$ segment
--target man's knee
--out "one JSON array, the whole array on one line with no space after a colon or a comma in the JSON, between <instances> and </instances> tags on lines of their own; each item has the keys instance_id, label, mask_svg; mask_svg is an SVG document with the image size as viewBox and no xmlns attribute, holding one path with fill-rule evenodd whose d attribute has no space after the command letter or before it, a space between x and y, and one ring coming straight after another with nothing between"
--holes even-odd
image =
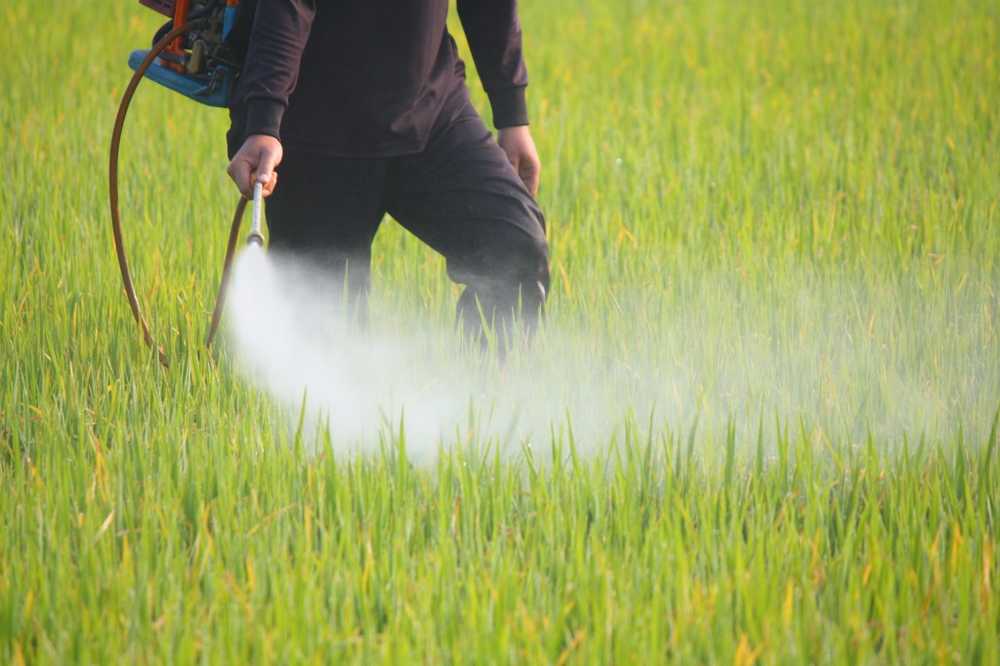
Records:
<instances>
[{"instance_id":1,"label":"man's knee","mask_svg":"<svg viewBox=\"0 0 1000 666\"><path fill-rule=\"evenodd\" d=\"M548 246L544 236L525 233L517 228L504 243L499 243L492 248L491 257L484 263L487 269L479 278L480 286L495 292L500 301L522 301L524 306L534 310L544 302L549 283Z\"/></svg>"},{"instance_id":2,"label":"man's knee","mask_svg":"<svg viewBox=\"0 0 1000 666\"><path fill-rule=\"evenodd\" d=\"M547 291L549 276L549 255L547 242L543 235L523 234L519 241L514 244L508 265L511 270L511 276L518 285L539 283Z\"/></svg>"},{"instance_id":3,"label":"man's knee","mask_svg":"<svg viewBox=\"0 0 1000 666\"><path fill-rule=\"evenodd\" d=\"M485 297L492 307L515 311L531 317L543 306L548 289L549 278L548 245L543 235L527 234L516 228L504 242L493 245L491 255L484 265L488 267L484 272L466 283L481 296Z\"/></svg>"}]
</instances>

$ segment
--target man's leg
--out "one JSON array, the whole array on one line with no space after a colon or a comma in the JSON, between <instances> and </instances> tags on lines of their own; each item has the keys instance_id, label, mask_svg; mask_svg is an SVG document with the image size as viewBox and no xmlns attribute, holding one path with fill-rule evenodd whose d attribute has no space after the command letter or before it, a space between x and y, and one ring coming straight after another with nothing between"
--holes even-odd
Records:
<instances>
[{"instance_id":1,"label":"man's leg","mask_svg":"<svg viewBox=\"0 0 1000 666\"><path fill-rule=\"evenodd\" d=\"M299 267L318 273L331 286L331 304L339 304L345 288L349 294L353 316L364 322L366 318L366 299L369 287L371 244L385 211L383 201L386 164L383 160L357 160L333 158L288 151L278 171L279 181L274 193L265 201L270 238L268 247L275 255L292 258Z\"/></svg>"},{"instance_id":2,"label":"man's leg","mask_svg":"<svg viewBox=\"0 0 1000 666\"><path fill-rule=\"evenodd\" d=\"M446 258L450 279L467 286L458 303L458 316L467 334L481 336L482 317L499 334L501 346L506 346L514 319L520 319L530 331L538 318L549 285L548 256L543 214L470 103L455 120L436 130L423 154L394 159L387 178L387 210L406 228Z\"/></svg>"}]
</instances>

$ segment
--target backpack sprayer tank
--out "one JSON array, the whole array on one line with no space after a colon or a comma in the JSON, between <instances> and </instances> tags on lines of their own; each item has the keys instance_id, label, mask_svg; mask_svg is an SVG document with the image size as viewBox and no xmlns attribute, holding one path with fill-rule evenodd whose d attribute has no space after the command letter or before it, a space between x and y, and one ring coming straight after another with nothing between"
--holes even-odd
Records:
<instances>
[{"instance_id":1,"label":"backpack sprayer tank","mask_svg":"<svg viewBox=\"0 0 1000 666\"><path fill-rule=\"evenodd\" d=\"M111 138L109 166L109 198L114 244L125 291L134 317L141 329L145 343L157 351L161 364L168 366L167 354L156 343L142 312L130 272L124 246L118 201L118 159L124 123L131 100L141 80L146 77L201 104L216 107L227 107L238 77L256 0L138 0L142 4L170 18L156 34L151 49L133 51L127 60L134 73L122 96ZM206 341L210 346L219 323L241 220L248 201L241 196L231 226L219 289ZM263 245L260 229L260 186L254 192L254 225L248 242Z\"/></svg>"},{"instance_id":2,"label":"backpack sprayer tank","mask_svg":"<svg viewBox=\"0 0 1000 666\"><path fill-rule=\"evenodd\" d=\"M169 17L170 21L162 27L154 38L154 43L173 28L180 28L197 21L203 21L206 27L194 29L184 35L174 38L145 72L145 76L168 88L206 105L218 107L227 107L240 61L227 45L227 39L234 26L239 8L239 0L140 0L141 4ZM150 50L135 50L130 55L128 60L130 68L137 70Z\"/></svg>"}]
</instances>

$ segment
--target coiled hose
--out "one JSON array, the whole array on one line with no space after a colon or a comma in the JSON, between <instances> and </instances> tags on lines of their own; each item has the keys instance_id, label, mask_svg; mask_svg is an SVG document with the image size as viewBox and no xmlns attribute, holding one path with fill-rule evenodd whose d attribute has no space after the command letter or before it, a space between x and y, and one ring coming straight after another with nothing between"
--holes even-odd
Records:
<instances>
[{"instance_id":1,"label":"coiled hose","mask_svg":"<svg viewBox=\"0 0 1000 666\"><path fill-rule=\"evenodd\" d=\"M174 28L157 40L133 75L123 94L117 113L110 145L109 174L109 200L115 249L124 287L132 313L142 332L144 342L151 348L156 349L160 363L165 367L169 367L169 360L162 347L157 344L143 315L133 282L124 246L119 205L118 178L118 164L121 138L128 109L135 92L145 73L159 55L175 39L192 30L206 27L207 21L199 20ZM241 196L236 208L231 225L219 288L205 341L206 347L212 344L220 322L241 222L248 200Z\"/></svg>"}]
</instances>

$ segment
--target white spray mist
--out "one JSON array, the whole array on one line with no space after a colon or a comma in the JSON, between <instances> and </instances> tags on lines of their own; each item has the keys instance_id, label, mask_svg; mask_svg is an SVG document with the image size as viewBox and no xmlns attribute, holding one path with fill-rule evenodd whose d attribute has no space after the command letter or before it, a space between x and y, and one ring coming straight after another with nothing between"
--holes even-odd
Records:
<instances>
[{"instance_id":1,"label":"white spray mist","mask_svg":"<svg viewBox=\"0 0 1000 666\"><path fill-rule=\"evenodd\" d=\"M377 321L364 331L340 317L331 291L337 289L304 265L268 256L262 249L250 247L237 260L229 301L227 331L241 369L296 417L305 395L311 425L328 427L337 451L375 451L381 434L397 432L403 419L409 455L417 460L430 460L442 446L484 441L512 452L527 444L539 450L571 430L579 450L603 450L630 417L644 429L649 418L679 434L698 418L703 429L722 428L732 421L748 437L762 423L769 427L779 419L798 427L802 418L833 435L859 439L869 433L894 439L904 432L949 436L961 425L971 437L987 426L1000 395L1000 356L989 320L981 322L978 339L948 325L951 305L936 314L912 299L924 311L901 311L897 293L844 297L848 284L836 284L825 290L807 289L780 299L784 307L725 299L735 291L707 275L699 289L717 295L713 301L693 300L663 321L640 314L656 307L655 293L636 300L623 323L641 322L617 335L546 325L530 349L517 349L502 369L472 352L458 353L458 333L448 324L416 320L388 330ZM990 320L995 304L972 303L966 310ZM913 334L922 330L948 332L948 336ZM875 317L886 319L882 335Z\"/></svg>"}]
</instances>

